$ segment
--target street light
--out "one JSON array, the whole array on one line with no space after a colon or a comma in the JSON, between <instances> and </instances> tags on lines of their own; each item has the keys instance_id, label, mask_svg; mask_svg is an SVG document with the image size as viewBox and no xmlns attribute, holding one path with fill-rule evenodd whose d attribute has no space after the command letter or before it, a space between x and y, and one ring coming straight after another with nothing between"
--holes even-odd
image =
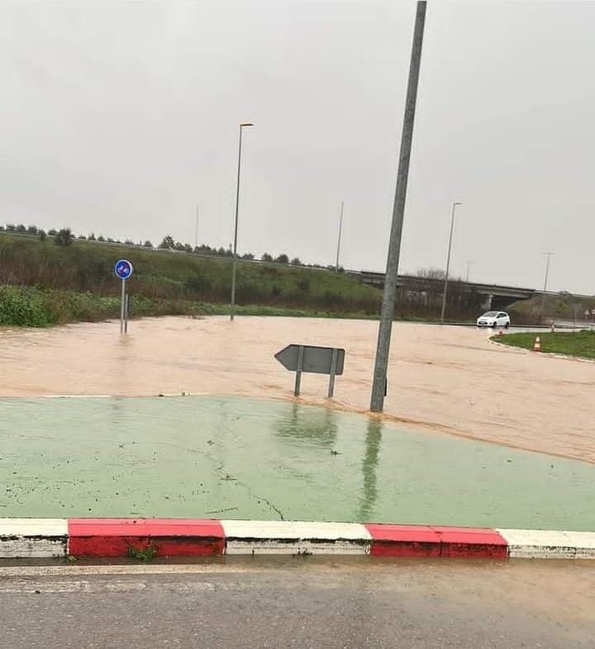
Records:
<instances>
[{"instance_id":1,"label":"street light","mask_svg":"<svg viewBox=\"0 0 595 649\"><path fill-rule=\"evenodd\" d=\"M343 222L343 217L344 203L345 202L341 201L340 213L339 226L338 237L337 250L335 270L337 273L339 270L339 262L341 242Z\"/></svg>"},{"instance_id":2,"label":"street light","mask_svg":"<svg viewBox=\"0 0 595 649\"><path fill-rule=\"evenodd\" d=\"M242 131L244 127L250 127L255 125L250 122L243 122L239 124L239 143L238 156L237 179L235 214L234 234L232 266L232 280L230 306L230 320L234 321L235 293L236 286L237 244L238 222L240 187L241 160L242 146Z\"/></svg>"},{"instance_id":3,"label":"street light","mask_svg":"<svg viewBox=\"0 0 595 649\"><path fill-rule=\"evenodd\" d=\"M462 202L454 202L452 205L450 232L445 275L444 282L443 296L441 314L441 324L444 324L444 317L445 313L449 271L451 252L454 223L455 211L457 206L462 205Z\"/></svg>"},{"instance_id":4,"label":"street light","mask_svg":"<svg viewBox=\"0 0 595 649\"><path fill-rule=\"evenodd\" d=\"M544 252L543 255L545 255L547 259L546 262L545 274L544 285L542 296L541 309L541 314L543 314L544 307L548 280L549 272L550 260L551 256L555 254L554 252Z\"/></svg>"}]
</instances>

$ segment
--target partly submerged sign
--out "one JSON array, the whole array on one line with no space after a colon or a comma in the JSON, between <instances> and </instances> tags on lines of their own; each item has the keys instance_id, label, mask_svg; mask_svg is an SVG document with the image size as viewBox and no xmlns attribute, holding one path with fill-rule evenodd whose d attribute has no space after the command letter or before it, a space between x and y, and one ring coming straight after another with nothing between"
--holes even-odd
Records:
<instances>
[{"instance_id":1,"label":"partly submerged sign","mask_svg":"<svg viewBox=\"0 0 595 649\"><path fill-rule=\"evenodd\" d=\"M343 374L344 366L345 350L340 348L322 347L305 345L291 344L275 354L275 358L288 370L296 372L296 377L294 395L299 396L301 377L302 372L325 374L330 374L328 397L333 397L335 376Z\"/></svg>"}]
</instances>

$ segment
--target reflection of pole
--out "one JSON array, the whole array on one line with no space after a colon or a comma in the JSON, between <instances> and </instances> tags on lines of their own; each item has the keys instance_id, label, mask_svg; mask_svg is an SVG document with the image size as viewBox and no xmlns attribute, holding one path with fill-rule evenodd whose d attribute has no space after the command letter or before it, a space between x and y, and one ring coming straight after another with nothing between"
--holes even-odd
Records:
<instances>
[{"instance_id":1,"label":"reflection of pole","mask_svg":"<svg viewBox=\"0 0 595 649\"><path fill-rule=\"evenodd\" d=\"M126 289L126 280L122 279L121 282L121 298L120 321L120 334L125 333L124 328L125 311Z\"/></svg>"},{"instance_id":2,"label":"reflection of pole","mask_svg":"<svg viewBox=\"0 0 595 649\"><path fill-rule=\"evenodd\" d=\"M406 100L398 168L385 280L373 379L370 410L382 413L384 401L392 325L394 315L399 261L410 158L415 116L415 111L422 49L426 7L426 1L418 1L417 6Z\"/></svg>"},{"instance_id":3,"label":"reflection of pole","mask_svg":"<svg viewBox=\"0 0 595 649\"><path fill-rule=\"evenodd\" d=\"M364 458L362 463L363 481L363 495L360 504L358 520L365 523L373 519L372 510L377 500L378 495L377 488L377 471L379 454L382 432L382 423L375 419L370 419L368 423L365 445L366 449Z\"/></svg>"},{"instance_id":4,"label":"reflection of pole","mask_svg":"<svg viewBox=\"0 0 595 649\"><path fill-rule=\"evenodd\" d=\"M336 273L339 269L339 261L341 241L343 221L343 217L344 201L341 202L340 215L339 227L338 238L337 250L336 261Z\"/></svg>"}]
</instances>

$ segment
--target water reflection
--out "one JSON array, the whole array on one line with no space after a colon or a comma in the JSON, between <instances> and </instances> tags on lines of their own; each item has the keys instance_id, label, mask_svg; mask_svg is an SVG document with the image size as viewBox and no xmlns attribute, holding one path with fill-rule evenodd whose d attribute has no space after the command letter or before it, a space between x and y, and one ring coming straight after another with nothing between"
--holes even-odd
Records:
<instances>
[{"instance_id":1,"label":"water reflection","mask_svg":"<svg viewBox=\"0 0 595 649\"><path fill-rule=\"evenodd\" d=\"M287 413L278 418L274 425L276 434L285 439L290 438L297 440L310 442L324 448L333 449L336 444L337 436L337 430L336 413L330 409L305 407L297 403L293 403L287 410Z\"/></svg>"},{"instance_id":2,"label":"water reflection","mask_svg":"<svg viewBox=\"0 0 595 649\"><path fill-rule=\"evenodd\" d=\"M380 446L382 434L382 422L375 419L369 419L365 441L365 455L362 462L363 484L362 495L358 512L358 520L362 522L371 522L371 515L378 498L377 479L377 471Z\"/></svg>"}]
</instances>

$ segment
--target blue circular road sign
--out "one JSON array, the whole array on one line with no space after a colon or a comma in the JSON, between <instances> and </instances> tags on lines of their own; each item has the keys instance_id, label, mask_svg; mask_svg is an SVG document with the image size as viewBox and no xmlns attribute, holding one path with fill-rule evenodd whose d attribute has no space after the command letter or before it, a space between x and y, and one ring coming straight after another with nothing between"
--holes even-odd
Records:
<instances>
[{"instance_id":1,"label":"blue circular road sign","mask_svg":"<svg viewBox=\"0 0 595 649\"><path fill-rule=\"evenodd\" d=\"M125 280L129 279L133 272L133 266L128 260L122 259L117 261L114 268L116 276L122 280Z\"/></svg>"}]
</instances>

